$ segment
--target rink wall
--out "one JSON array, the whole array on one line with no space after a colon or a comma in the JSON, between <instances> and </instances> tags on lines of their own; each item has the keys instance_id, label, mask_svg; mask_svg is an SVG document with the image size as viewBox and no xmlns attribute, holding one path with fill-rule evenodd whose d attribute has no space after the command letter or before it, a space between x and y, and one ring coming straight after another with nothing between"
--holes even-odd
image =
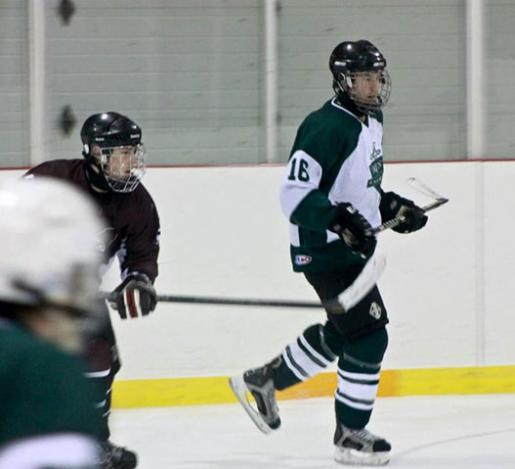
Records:
<instances>
[{"instance_id":1,"label":"rink wall","mask_svg":"<svg viewBox=\"0 0 515 469\"><path fill-rule=\"evenodd\" d=\"M515 321L513 314L515 302L512 290L515 254L512 244L515 207L515 161L386 164L383 188L396 191L424 205L430 200L412 190L405 179L415 176L451 200L449 204L431 213L426 229L408 236L387 232L380 235L380 247L387 253L388 265L380 285L390 316L390 345L386 356L379 395L396 395L446 393L515 392ZM278 205L278 192L283 166L251 166L245 167L150 168L144 182L158 205L162 227L160 273L156 286L160 294L174 294L302 300L317 300L302 276L290 271L287 225ZM113 316L124 365L114 389L114 404L119 407L190 404L232 401L225 378L273 357L309 325L323 320L323 312L267 308L160 304L154 314L147 318L124 322ZM326 373L308 384L292 388L283 398L331 395L335 381L334 373ZM103 287L111 288L119 281L115 270L109 271ZM21 171L1 171L0 178L16 177Z\"/></svg>"}]
</instances>

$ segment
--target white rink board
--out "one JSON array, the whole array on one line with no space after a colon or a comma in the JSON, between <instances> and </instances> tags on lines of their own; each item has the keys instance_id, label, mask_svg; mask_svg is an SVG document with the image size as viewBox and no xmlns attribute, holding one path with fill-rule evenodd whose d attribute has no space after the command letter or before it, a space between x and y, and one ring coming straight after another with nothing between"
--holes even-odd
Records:
<instances>
[{"instance_id":1,"label":"white rink board","mask_svg":"<svg viewBox=\"0 0 515 469\"><path fill-rule=\"evenodd\" d=\"M458 366L515 363L515 345L512 339L515 325L511 312L515 302L509 291L515 265L515 249L511 250L511 214L515 212L515 162L449 162L433 163L386 164L384 190L394 190L422 204L429 203L428 199L414 192L406 182L407 177L415 176L452 200L449 204L432 212L427 228L410 236L388 232L380 235L380 244L388 256L388 265L380 285L390 316L390 344L384 368ZM290 271L287 224L280 211L277 192L284 167L256 167L162 168L149 169L144 182L158 205L162 226L160 270L157 286L159 293L306 300L316 300L315 295L303 277ZM230 374L271 357L309 325L323 320L323 312L281 309L162 304L151 317L123 323L113 315L124 365L119 378L149 378ZM105 283L106 287L117 284L115 272L111 270ZM2 171L0 177L11 177L20 171Z\"/></svg>"},{"instance_id":2,"label":"white rink board","mask_svg":"<svg viewBox=\"0 0 515 469\"><path fill-rule=\"evenodd\" d=\"M486 314L485 325L486 359L488 363L513 364L515 360L515 234L515 164L504 164L499 163L486 165L485 172L485 204L487 208L485 212L485 237L484 254L486 267L484 279L486 292L485 299Z\"/></svg>"}]
</instances>

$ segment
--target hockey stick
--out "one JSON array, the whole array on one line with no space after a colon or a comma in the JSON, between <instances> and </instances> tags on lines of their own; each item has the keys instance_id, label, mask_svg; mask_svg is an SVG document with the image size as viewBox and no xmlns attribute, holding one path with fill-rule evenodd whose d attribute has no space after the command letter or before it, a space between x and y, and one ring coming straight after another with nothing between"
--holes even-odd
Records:
<instances>
[{"instance_id":1,"label":"hockey stick","mask_svg":"<svg viewBox=\"0 0 515 469\"><path fill-rule=\"evenodd\" d=\"M430 211L439 207L447 203L449 199L440 195L426 185L420 181L413 177L409 177L408 181L414 188L423 194L435 200L433 202L422 207L421 208L424 213ZM374 234L377 234L388 229L394 228L405 220L405 217L401 215L394 218L388 221L383 223L377 227L372 230Z\"/></svg>"},{"instance_id":2,"label":"hockey stick","mask_svg":"<svg viewBox=\"0 0 515 469\"><path fill-rule=\"evenodd\" d=\"M323 306L320 303L310 302L279 300L264 300L254 299L232 298L215 297L207 296L196 296L174 295L157 295L157 302L178 303L201 304L230 305L231 306L254 306L277 307L304 308L320 308Z\"/></svg>"},{"instance_id":3,"label":"hockey stick","mask_svg":"<svg viewBox=\"0 0 515 469\"><path fill-rule=\"evenodd\" d=\"M394 228L405 220L405 217L401 215L394 218L372 229L373 234L377 234L388 229ZM450 200L446 198L438 199L431 203L422 207L421 208L424 213L430 211L439 207L447 203Z\"/></svg>"},{"instance_id":4,"label":"hockey stick","mask_svg":"<svg viewBox=\"0 0 515 469\"><path fill-rule=\"evenodd\" d=\"M330 309L333 314L343 314L362 300L374 286L383 272L386 265L386 261L385 256L379 253L375 253L367 262L361 272L350 286L341 293L336 299L332 300L324 305L317 302L308 302L284 300L231 298L202 296L164 295L157 295L157 302L200 304L242 306L283 307L290 308L315 308L319 309L325 306ZM108 301L114 301L113 293L102 293L103 297Z\"/></svg>"}]
</instances>

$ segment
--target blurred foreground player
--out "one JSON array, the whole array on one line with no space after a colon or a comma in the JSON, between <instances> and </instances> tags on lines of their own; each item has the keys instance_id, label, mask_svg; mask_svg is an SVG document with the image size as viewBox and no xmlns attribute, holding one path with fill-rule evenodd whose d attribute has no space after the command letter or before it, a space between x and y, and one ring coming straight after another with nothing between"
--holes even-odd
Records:
<instances>
[{"instance_id":1,"label":"blurred foreground player","mask_svg":"<svg viewBox=\"0 0 515 469\"><path fill-rule=\"evenodd\" d=\"M156 294L153 283L158 273L157 261L159 250L159 218L153 200L141 182L145 167L141 128L129 118L115 112L106 112L93 115L86 119L81 130L81 138L83 146L83 159L55 160L45 162L29 170L27 177L48 176L65 180L79 188L95 202L107 224L107 243L103 246L107 267L116 255L120 260L122 283L111 293L110 300L122 319L134 318L149 314L156 307ZM137 466L136 454L128 449L114 445L109 440L108 420L111 403L111 386L115 375L121 368L114 334L105 303L100 306L102 314L106 319L106 327L89 341L86 352L89 369L87 376L97 382L100 392L95 403L104 418L103 438L104 442L104 468L131 469Z\"/></svg>"},{"instance_id":2,"label":"blurred foreground player","mask_svg":"<svg viewBox=\"0 0 515 469\"><path fill-rule=\"evenodd\" d=\"M0 341L0 469L40 469L47 468L90 469L99 467L101 420L91 404L93 397L92 383L85 378L83 361L74 355L80 352L85 332L98 326L98 312L91 308L98 294L98 271L102 260L98 248L99 235L103 228L93 204L72 186L46 178L36 181L17 180L0 186Z\"/></svg>"}]
</instances>

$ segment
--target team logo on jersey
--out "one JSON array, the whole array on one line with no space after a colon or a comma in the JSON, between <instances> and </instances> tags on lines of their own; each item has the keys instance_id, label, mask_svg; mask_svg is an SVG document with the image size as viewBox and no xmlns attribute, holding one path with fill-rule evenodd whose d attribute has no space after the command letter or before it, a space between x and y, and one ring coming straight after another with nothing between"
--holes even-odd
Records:
<instances>
[{"instance_id":1,"label":"team logo on jersey","mask_svg":"<svg viewBox=\"0 0 515 469\"><path fill-rule=\"evenodd\" d=\"M380 318L382 314L382 310L380 305L378 303L374 302L372 302L372 303L369 310L369 315L373 317L374 319L378 319Z\"/></svg>"},{"instance_id":2,"label":"team logo on jersey","mask_svg":"<svg viewBox=\"0 0 515 469\"><path fill-rule=\"evenodd\" d=\"M382 157L382 150L381 148L377 149L375 145L375 142L373 142L373 147L372 151L370 155L370 160L373 161L374 161L380 157Z\"/></svg>"},{"instance_id":3,"label":"team logo on jersey","mask_svg":"<svg viewBox=\"0 0 515 469\"><path fill-rule=\"evenodd\" d=\"M383 160L381 156L375 160L369 165L369 169L371 174L371 178L367 181L367 187L374 187L379 190L382 180L384 168L383 167Z\"/></svg>"},{"instance_id":4,"label":"team logo on jersey","mask_svg":"<svg viewBox=\"0 0 515 469\"><path fill-rule=\"evenodd\" d=\"M302 266L311 263L312 259L312 257L307 255L297 255L294 257L294 261L295 265Z\"/></svg>"}]
</instances>

